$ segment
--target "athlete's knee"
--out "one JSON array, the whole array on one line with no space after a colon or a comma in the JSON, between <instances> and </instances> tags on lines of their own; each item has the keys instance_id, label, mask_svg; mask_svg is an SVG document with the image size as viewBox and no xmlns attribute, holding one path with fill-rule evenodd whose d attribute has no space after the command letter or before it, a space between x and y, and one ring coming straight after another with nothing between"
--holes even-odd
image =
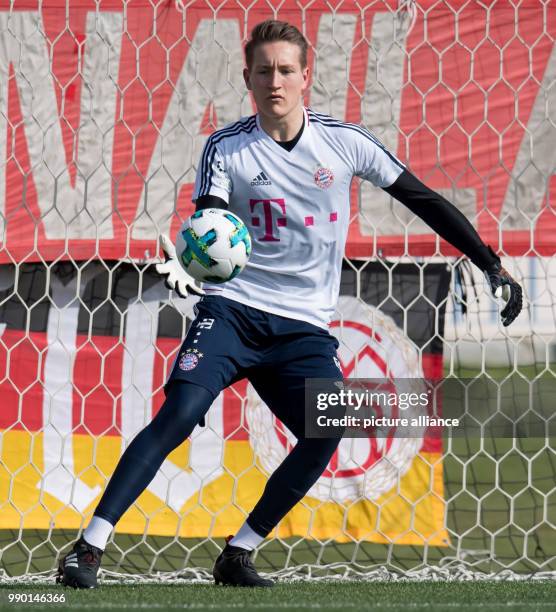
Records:
<instances>
[{"instance_id":1,"label":"athlete's knee","mask_svg":"<svg viewBox=\"0 0 556 612\"><path fill-rule=\"evenodd\" d=\"M323 438L321 439L301 439L298 443L301 447L305 469L310 472L318 472L322 473L328 464L337 448L341 438Z\"/></svg>"},{"instance_id":2,"label":"athlete's knee","mask_svg":"<svg viewBox=\"0 0 556 612\"><path fill-rule=\"evenodd\" d=\"M182 412L184 408L190 413L206 413L210 407L214 400L213 394L204 387L197 384L183 381L175 380L168 389L166 399L162 407L167 406L171 409Z\"/></svg>"},{"instance_id":3,"label":"athlete's knee","mask_svg":"<svg viewBox=\"0 0 556 612\"><path fill-rule=\"evenodd\" d=\"M176 446L188 437L197 424L204 424L204 417L214 400L213 394L204 387L191 383L175 381L169 388L164 402L150 426L160 437L173 440Z\"/></svg>"}]
</instances>

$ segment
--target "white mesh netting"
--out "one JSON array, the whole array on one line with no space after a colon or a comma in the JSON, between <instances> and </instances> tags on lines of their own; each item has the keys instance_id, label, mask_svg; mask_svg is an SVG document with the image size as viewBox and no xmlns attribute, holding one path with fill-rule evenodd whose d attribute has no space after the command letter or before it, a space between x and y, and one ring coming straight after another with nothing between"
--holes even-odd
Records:
<instances>
[{"instance_id":1,"label":"white mesh netting","mask_svg":"<svg viewBox=\"0 0 556 612\"><path fill-rule=\"evenodd\" d=\"M495 435L489 430L439 439L426 431L412 439L346 440L309 496L282 523L257 552L257 567L288 579L497 579L554 576L556 506L553 402L556 355L553 178L556 161L556 8L545 1L472 3L455 0L404 2L256 2L247 7L235 2L108 2L24 3L0 9L0 370L1 374L0 581L49 581L58 558L86 525L123 449L159 407L165 380L191 317L191 303L169 295L154 272L159 232L173 233L192 210L190 196L198 157L208 133L254 110L242 80L242 46L253 24L271 15L294 22L309 37L313 84L306 103L317 110L367 126L427 184L450 199L468 216L525 288L524 313L506 330L479 274L390 196L365 184L355 183L339 310L331 329L341 341L340 360L346 376L374 377L385 363L397 378L455 376L467 381L489 379L492 395L474 398L503 411L511 404L512 425ZM258 497L267 476L293 443L251 389L241 382L215 400L206 424L169 457L147 490L121 521L103 559L104 580L206 580L225 536L238 528ZM517 427L516 411L536 416Z\"/></svg>"}]
</instances>

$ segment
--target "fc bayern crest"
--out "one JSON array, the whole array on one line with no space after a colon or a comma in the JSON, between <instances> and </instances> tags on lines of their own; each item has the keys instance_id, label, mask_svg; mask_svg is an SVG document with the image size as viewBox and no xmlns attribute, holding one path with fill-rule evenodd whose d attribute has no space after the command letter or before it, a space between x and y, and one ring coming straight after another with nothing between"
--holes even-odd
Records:
<instances>
[{"instance_id":1,"label":"fc bayern crest","mask_svg":"<svg viewBox=\"0 0 556 612\"><path fill-rule=\"evenodd\" d=\"M316 169L314 176L314 181L317 186L322 189L327 189L333 185L334 179L334 175L331 169L321 166Z\"/></svg>"},{"instance_id":2,"label":"fc bayern crest","mask_svg":"<svg viewBox=\"0 0 556 612\"><path fill-rule=\"evenodd\" d=\"M189 371L193 369L197 366L199 362L199 358L196 352L189 352L189 350L180 357L179 364L179 368L185 371Z\"/></svg>"}]
</instances>

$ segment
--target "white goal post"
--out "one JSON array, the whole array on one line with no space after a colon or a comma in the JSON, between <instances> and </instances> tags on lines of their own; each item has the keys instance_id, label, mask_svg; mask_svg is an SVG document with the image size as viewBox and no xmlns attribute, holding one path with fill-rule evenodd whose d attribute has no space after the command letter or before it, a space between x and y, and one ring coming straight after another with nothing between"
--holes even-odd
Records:
<instances>
[{"instance_id":1,"label":"white goal post","mask_svg":"<svg viewBox=\"0 0 556 612\"><path fill-rule=\"evenodd\" d=\"M337 118L365 125L418 176L460 208L524 287L524 310L512 326L504 329L481 274L386 193L355 181L339 306L330 330L340 339L339 359L347 377L373 378L388 370L394 379L458 378L469 394L508 420L506 428L479 427L440 437L426 428L417 437L344 440L323 476L257 551L257 568L287 578L544 578L556 572L556 461L553 399L556 383L556 267L554 263L556 136L556 7L539 0L484 5L454 0L282 3L279 9L262 0L242 9L237 3L108 0L98 5L81 0L30 7L20 0L0 7L0 437L0 581L51 581L57 558L85 527L123 450L160 408L162 388L191 319L193 302L170 295L154 272L160 232L173 234L192 210L191 196L197 161L208 134L254 109L242 81L243 47L254 24L269 16L293 22L308 36L312 85L306 105ZM295 442L244 380L215 399L206 423L166 459L149 487L120 522L103 558L103 580L206 580L225 536L241 526L269 476ZM472 395L480 383L489 394Z\"/></svg>"}]
</instances>

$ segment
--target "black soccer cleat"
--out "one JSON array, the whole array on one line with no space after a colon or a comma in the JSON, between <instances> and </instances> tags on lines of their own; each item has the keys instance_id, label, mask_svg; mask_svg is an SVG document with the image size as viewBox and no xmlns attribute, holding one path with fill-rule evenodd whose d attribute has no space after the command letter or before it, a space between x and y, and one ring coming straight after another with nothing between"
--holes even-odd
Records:
<instances>
[{"instance_id":1,"label":"black soccer cleat","mask_svg":"<svg viewBox=\"0 0 556 612\"><path fill-rule=\"evenodd\" d=\"M272 587L275 583L271 580L262 578L257 572L251 560L251 551L238 547L232 546L228 543L232 536L229 536L226 540L226 545L216 560L213 570L213 575L216 585L225 585L247 587Z\"/></svg>"},{"instance_id":2,"label":"black soccer cleat","mask_svg":"<svg viewBox=\"0 0 556 612\"><path fill-rule=\"evenodd\" d=\"M91 545L82 536L74 545L72 551L65 556L59 563L58 572L56 579L57 583L75 588L95 588L98 586L97 579L97 574L100 567L103 550Z\"/></svg>"}]
</instances>

